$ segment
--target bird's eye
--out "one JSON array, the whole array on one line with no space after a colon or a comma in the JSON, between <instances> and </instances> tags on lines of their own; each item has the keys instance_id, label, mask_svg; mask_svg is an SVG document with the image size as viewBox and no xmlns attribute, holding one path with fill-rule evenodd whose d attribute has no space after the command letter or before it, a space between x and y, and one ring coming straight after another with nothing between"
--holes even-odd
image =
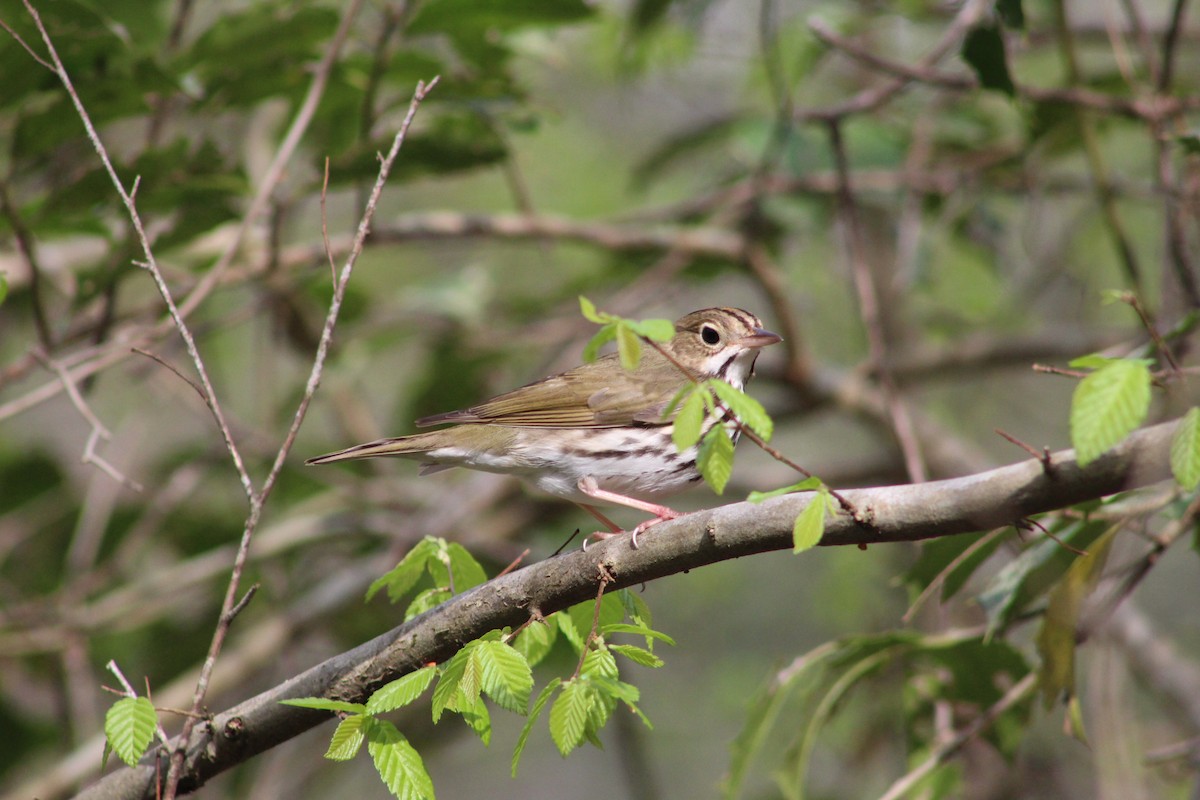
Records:
<instances>
[{"instance_id":1,"label":"bird's eye","mask_svg":"<svg viewBox=\"0 0 1200 800\"><path fill-rule=\"evenodd\" d=\"M721 339L721 334L716 328L711 325L703 325L700 332L703 342L709 345L715 345L720 343Z\"/></svg>"}]
</instances>

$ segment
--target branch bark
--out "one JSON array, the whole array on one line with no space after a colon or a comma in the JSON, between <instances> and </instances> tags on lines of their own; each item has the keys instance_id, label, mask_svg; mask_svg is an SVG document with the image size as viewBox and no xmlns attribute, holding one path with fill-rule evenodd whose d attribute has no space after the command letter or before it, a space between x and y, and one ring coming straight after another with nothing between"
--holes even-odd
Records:
<instances>
[{"instance_id":1,"label":"branch bark","mask_svg":"<svg viewBox=\"0 0 1200 800\"><path fill-rule=\"evenodd\" d=\"M791 547L792 522L812 496L796 493L759 504L735 503L662 523L633 550L624 536L536 563L486 583L350 651L341 654L198 725L187 742L180 791L194 790L212 777L331 718L329 714L278 704L283 699L319 695L362 703L377 687L426 663L445 661L464 644L493 629L522 624L534 613L546 615L594 597L601 566L616 578L611 588L623 588L728 559ZM1081 468L1070 450L1052 454L1048 467L1033 459L974 475L931 483L845 491L854 506L872 516L869 528L840 513L828 523L822 546L868 545L935 538L1006 525L1023 518L1167 479L1170 446L1177 423L1169 422L1141 430L1098 460ZM121 768L79 794L87 800L129 800L155 797L155 754L135 768Z\"/></svg>"}]
</instances>

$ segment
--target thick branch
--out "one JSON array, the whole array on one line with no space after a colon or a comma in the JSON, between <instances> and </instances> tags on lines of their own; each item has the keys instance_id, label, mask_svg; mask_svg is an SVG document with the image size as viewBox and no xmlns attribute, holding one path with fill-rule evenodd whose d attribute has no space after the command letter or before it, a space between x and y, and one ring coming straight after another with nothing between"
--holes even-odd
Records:
<instances>
[{"instance_id":1,"label":"thick branch","mask_svg":"<svg viewBox=\"0 0 1200 800\"><path fill-rule=\"evenodd\" d=\"M546 615L593 597L601 564L616 578L612 588L626 587L720 561L790 547L793 521L813 495L798 493L758 504L736 503L662 523L633 550L624 536L542 561L479 586L381 636L333 658L280 685L215 716L211 725L199 725L188 743L181 790L194 789L216 775L330 718L327 713L279 705L281 699L319 695L361 702L377 687L426 663L445 661L465 643L492 629L524 623L534 611ZM1080 468L1071 451L1055 453L1047 471L1036 459L953 480L844 492L855 507L872 515L870 529L841 514L829 522L822 545L865 545L933 538L1001 526L1029 516L1159 481L1169 476L1168 453L1176 423L1166 423L1140 431L1094 463ZM122 768L81 793L87 799L154 798L152 757L136 769Z\"/></svg>"}]
</instances>

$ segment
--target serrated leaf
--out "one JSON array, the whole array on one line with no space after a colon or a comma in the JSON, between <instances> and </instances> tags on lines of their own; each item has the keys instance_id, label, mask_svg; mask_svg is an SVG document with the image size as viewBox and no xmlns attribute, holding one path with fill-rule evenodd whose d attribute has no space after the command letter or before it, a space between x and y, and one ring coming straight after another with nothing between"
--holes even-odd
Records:
<instances>
[{"instance_id":1,"label":"serrated leaf","mask_svg":"<svg viewBox=\"0 0 1200 800\"><path fill-rule=\"evenodd\" d=\"M554 692L562 683L561 678L556 677L540 692L519 735L514 751L511 763L511 774L515 779L520 757L526 745L534 725L539 718L545 706Z\"/></svg>"},{"instance_id":2,"label":"serrated leaf","mask_svg":"<svg viewBox=\"0 0 1200 800\"><path fill-rule=\"evenodd\" d=\"M524 628L512 642L512 646L525 657L530 666L535 666L542 661L551 650L556 639L558 630L557 625L536 621Z\"/></svg>"},{"instance_id":3,"label":"serrated leaf","mask_svg":"<svg viewBox=\"0 0 1200 800\"><path fill-rule=\"evenodd\" d=\"M637 335L655 341L669 341L675 336L675 327L672 321L664 319L649 319L637 321L629 321L629 326Z\"/></svg>"},{"instance_id":4,"label":"serrated leaf","mask_svg":"<svg viewBox=\"0 0 1200 800\"><path fill-rule=\"evenodd\" d=\"M600 645L589 651L583 660L580 675L587 677L602 677L616 680L619 676L619 670L614 657L605 645Z\"/></svg>"},{"instance_id":5,"label":"serrated leaf","mask_svg":"<svg viewBox=\"0 0 1200 800\"><path fill-rule=\"evenodd\" d=\"M438 587L432 587L422 591L415 596L404 612L404 620L408 621L418 616L450 599L452 595L448 588Z\"/></svg>"},{"instance_id":6,"label":"serrated leaf","mask_svg":"<svg viewBox=\"0 0 1200 800\"><path fill-rule=\"evenodd\" d=\"M523 715L526 713L533 682L530 665L521 654L509 645L498 642L483 642L476 651L480 666L481 686L483 692L504 709Z\"/></svg>"},{"instance_id":7,"label":"serrated leaf","mask_svg":"<svg viewBox=\"0 0 1200 800\"><path fill-rule=\"evenodd\" d=\"M626 324L618 324L616 328L616 335L619 359L622 366L628 371L635 370L641 358L641 341L637 334Z\"/></svg>"},{"instance_id":8,"label":"serrated leaf","mask_svg":"<svg viewBox=\"0 0 1200 800\"><path fill-rule=\"evenodd\" d=\"M1178 483L1184 488L1190 491L1200 485L1200 407L1193 407L1185 415L1176 432L1171 444L1170 461L1173 475Z\"/></svg>"},{"instance_id":9,"label":"serrated leaf","mask_svg":"<svg viewBox=\"0 0 1200 800\"><path fill-rule=\"evenodd\" d=\"M1151 377L1148 366L1143 362L1131 360L1119 360L1108 364L1084 378L1076 388L1072 400L1070 418L1071 436L1079 465L1086 465L1120 442L1144 421L1149 410Z\"/></svg>"},{"instance_id":10,"label":"serrated leaf","mask_svg":"<svg viewBox=\"0 0 1200 800\"><path fill-rule=\"evenodd\" d=\"M732 473L734 445L720 424L710 429L702 441L697 457L697 466L704 479L718 495L722 494Z\"/></svg>"},{"instance_id":11,"label":"serrated leaf","mask_svg":"<svg viewBox=\"0 0 1200 800\"><path fill-rule=\"evenodd\" d=\"M712 380L707 383L726 407L747 427L753 431L765 441L769 441L773 433L773 421L759 401L723 381Z\"/></svg>"},{"instance_id":12,"label":"serrated leaf","mask_svg":"<svg viewBox=\"0 0 1200 800\"><path fill-rule=\"evenodd\" d=\"M151 701L144 697L124 697L112 705L106 713L104 728L107 740L118 757L129 766L135 766L144 754L153 738L157 725L157 714Z\"/></svg>"},{"instance_id":13,"label":"serrated leaf","mask_svg":"<svg viewBox=\"0 0 1200 800\"><path fill-rule=\"evenodd\" d=\"M480 739L485 746L490 745L490 739L492 728L489 710L481 697L477 697L471 706L459 709L460 714L466 724Z\"/></svg>"},{"instance_id":14,"label":"serrated leaf","mask_svg":"<svg viewBox=\"0 0 1200 800\"><path fill-rule=\"evenodd\" d=\"M636 593L626 589L618 591L617 595L621 601L627 615L636 627L650 630L653 626L653 619L651 610L645 600Z\"/></svg>"},{"instance_id":15,"label":"serrated leaf","mask_svg":"<svg viewBox=\"0 0 1200 800\"><path fill-rule=\"evenodd\" d=\"M361 714L354 714L341 720L332 735L329 746L324 757L330 760L345 761L352 759L358 752L365 739L363 729L369 718Z\"/></svg>"},{"instance_id":16,"label":"serrated leaf","mask_svg":"<svg viewBox=\"0 0 1200 800\"><path fill-rule=\"evenodd\" d=\"M1043 661L1039 681L1045 709L1049 710L1060 697L1074 695L1074 671L1077 621L1085 599L1095 587L1105 564L1110 547L1118 528L1114 526L1090 547L1086 555L1076 559L1063 577L1049 594L1046 610L1036 640L1037 649Z\"/></svg>"},{"instance_id":17,"label":"serrated leaf","mask_svg":"<svg viewBox=\"0 0 1200 800\"><path fill-rule=\"evenodd\" d=\"M756 504L775 497L797 492L818 490L826 485L818 478L813 476L792 485L765 492L751 491L747 497L747 502Z\"/></svg>"},{"instance_id":18,"label":"serrated leaf","mask_svg":"<svg viewBox=\"0 0 1200 800\"><path fill-rule=\"evenodd\" d=\"M401 800L433 800L434 796L432 781L419 754L395 726L385 720L372 719L364 726L368 744L368 751L381 778L393 795Z\"/></svg>"},{"instance_id":19,"label":"serrated leaf","mask_svg":"<svg viewBox=\"0 0 1200 800\"><path fill-rule=\"evenodd\" d=\"M567 612L575 630L579 632L580 652L585 637L591 632L593 621L596 617L596 604L594 600L588 600L570 607ZM601 599L599 616L597 622L598 630L602 630L609 625L619 623L625 618L625 611L622 603L614 592L605 594Z\"/></svg>"},{"instance_id":20,"label":"serrated leaf","mask_svg":"<svg viewBox=\"0 0 1200 800\"><path fill-rule=\"evenodd\" d=\"M412 548L394 568L373 582L369 588L366 597L368 601L381 589L386 588L390 602L396 603L410 591L425 572L427 560L435 555L439 546L438 540L431 537L426 537Z\"/></svg>"},{"instance_id":21,"label":"serrated leaf","mask_svg":"<svg viewBox=\"0 0 1200 800\"><path fill-rule=\"evenodd\" d=\"M466 548L456 542L449 542L446 551L449 561L449 567L453 581L453 588L455 593L460 594L487 581L487 576L485 570Z\"/></svg>"},{"instance_id":22,"label":"serrated leaf","mask_svg":"<svg viewBox=\"0 0 1200 800\"><path fill-rule=\"evenodd\" d=\"M673 441L677 450L681 452L695 445L699 441L702 431L706 408L705 398L706 392L698 388L693 388L684 401L674 421L672 435Z\"/></svg>"},{"instance_id":23,"label":"serrated leaf","mask_svg":"<svg viewBox=\"0 0 1200 800\"><path fill-rule=\"evenodd\" d=\"M827 500L828 496L826 492L819 492L796 518L793 527L793 554L800 553L817 545L823 536L828 505Z\"/></svg>"},{"instance_id":24,"label":"serrated leaf","mask_svg":"<svg viewBox=\"0 0 1200 800\"><path fill-rule=\"evenodd\" d=\"M617 644L608 644L609 649L616 654L621 655L640 665L653 668L658 668L664 665L663 660L648 650L633 645Z\"/></svg>"},{"instance_id":25,"label":"serrated leaf","mask_svg":"<svg viewBox=\"0 0 1200 800\"><path fill-rule=\"evenodd\" d=\"M588 342L583 349L582 358L585 363L590 363L596 360L600 350L604 345L616 338L617 332L617 326L614 324L607 324L598 331Z\"/></svg>"},{"instance_id":26,"label":"serrated leaf","mask_svg":"<svg viewBox=\"0 0 1200 800\"><path fill-rule=\"evenodd\" d=\"M564 685L562 691L551 707L549 722L552 738L561 755L565 756L580 745L584 738L592 697L590 689L581 680L572 680Z\"/></svg>"},{"instance_id":27,"label":"serrated leaf","mask_svg":"<svg viewBox=\"0 0 1200 800\"><path fill-rule=\"evenodd\" d=\"M579 630L569 612L565 614L560 612L554 615L550 619L550 624L555 624L563 636L575 651L577 653L581 653L584 645L584 635Z\"/></svg>"},{"instance_id":28,"label":"serrated leaf","mask_svg":"<svg viewBox=\"0 0 1200 800\"><path fill-rule=\"evenodd\" d=\"M644 626L625 623L614 623L601 626L600 631L606 636L616 633L624 633L643 636L650 638L661 640L672 646L676 644L675 640L670 636L664 633L650 629Z\"/></svg>"},{"instance_id":29,"label":"serrated leaf","mask_svg":"<svg viewBox=\"0 0 1200 800\"><path fill-rule=\"evenodd\" d=\"M438 722L444 710L453 707L454 700L458 693L470 660L470 653L464 647L445 663L433 692L432 703L432 718L434 722Z\"/></svg>"},{"instance_id":30,"label":"serrated leaf","mask_svg":"<svg viewBox=\"0 0 1200 800\"><path fill-rule=\"evenodd\" d=\"M429 665L406 675L387 684L373 693L366 705L367 712L373 714L385 713L407 705L413 702L425 692L437 674L435 666Z\"/></svg>"},{"instance_id":31,"label":"serrated leaf","mask_svg":"<svg viewBox=\"0 0 1200 800\"><path fill-rule=\"evenodd\" d=\"M324 698L311 697L280 700L280 704L316 710L322 710L334 712L343 712L359 714L366 712L366 705Z\"/></svg>"}]
</instances>

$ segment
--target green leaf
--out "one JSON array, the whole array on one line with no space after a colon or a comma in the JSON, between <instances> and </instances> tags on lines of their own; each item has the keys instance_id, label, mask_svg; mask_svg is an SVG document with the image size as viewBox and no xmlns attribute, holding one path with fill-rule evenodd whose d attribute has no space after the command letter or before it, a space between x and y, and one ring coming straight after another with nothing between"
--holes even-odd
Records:
<instances>
[{"instance_id":1,"label":"green leaf","mask_svg":"<svg viewBox=\"0 0 1200 800\"><path fill-rule=\"evenodd\" d=\"M581 313L584 318L594 323L603 324L609 322L608 315L601 316L596 307L589 299L584 296L580 295L579 300Z\"/></svg>"},{"instance_id":2,"label":"green leaf","mask_svg":"<svg viewBox=\"0 0 1200 800\"><path fill-rule=\"evenodd\" d=\"M366 712L367 707L362 704L336 700L325 698L312 697L280 700L280 704L316 710L322 710L334 712L343 712L359 714Z\"/></svg>"},{"instance_id":3,"label":"green leaf","mask_svg":"<svg viewBox=\"0 0 1200 800\"><path fill-rule=\"evenodd\" d=\"M1176 141L1180 144L1184 152L1188 155L1195 155L1200 154L1200 134L1191 131L1190 133L1182 134L1176 137Z\"/></svg>"},{"instance_id":4,"label":"green leaf","mask_svg":"<svg viewBox=\"0 0 1200 800\"><path fill-rule=\"evenodd\" d=\"M540 692L532 708L519 736L514 751L511 764L511 775L515 778L520 758L535 724L554 691L562 684L561 678L556 677Z\"/></svg>"},{"instance_id":5,"label":"green leaf","mask_svg":"<svg viewBox=\"0 0 1200 800\"><path fill-rule=\"evenodd\" d=\"M0 271L0 304L3 304L8 294L8 284L7 275Z\"/></svg>"},{"instance_id":6,"label":"green leaf","mask_svg":"<svg viewBox=\"0 0 1200 800\"><path fill-rule=\"evenodd\" d=\"M914 600L947 569L951 570L942 580L940 598L944 602L952 598L975 572L996 550L1004 538L994 532L942 537L922 542L919 558L904 575L903 580L910 590L910 599Z\"/></svg>"},{"instance_id":7,"label":"green leaf","mask_svg":"<svg viewBox=\"0 0 1200 800\"><path fill-rule=\"evenodd\" d=\"M464 721L468 726L480 739L485 746L489 746L492 729L490 713L482 697L477 697L469 707L460 708L459 712Z\"/></svg>"},{"instance_id":8,"label":"green leaf","mask_svg":"<svg viewBox=\"0 0 1200 800\"><path fill-rule=\"evenodd\" d=\"M106 737L114 752L129 766L135 766L145 753L154 736L158 721L156 712L151 701L143 697L123 697L111 706L106 713L104 727Z\"/></svg>"},{"instance_id":9,"label":"green leaf","mask_svg":"<svg viewBox=\"0 0 1200 800\"><path fill-rule=\"evenodd\" d=\"M633 332L640 336L650 340L664 342L669 341L675 336L675 327L672 321L665 319L649 319L643 320L629 321L628 325Z\"/></svg>"},{"instance_id":10,"label":"green leaf","mask_svg":"<svg viewBox=\"0 0 1200 800\"><path fill-rule=\"evenodd\" d=\"M442 669L432 697L432 720L437 723L445 709L454 707L454 702L462 683L471 659L470 653L466 646L447 661Z\"/></svg>"},{"instance_id":11,"label":"green leaf","mask_svg":"<svg viewBox=\"0 0 1200 800\"><path fill-rule=\"evenodd\" d=\"M1074 695L1074 660L1076 644L1076 628L1083 602L1095 587L1106 562L1109 550L1118 528L1114 526L1089 547L1087 555L1077 558L1063 577L1049 594L1046 610L1036 641L1038 651L1042 658L1040 681L1044 707L1049 710L1060 697Z\"/></svg>"},{"instance_id":12,"label":"green leaf","mask_svg":"<svg viewBox=\"0 0 1200 800\"><path fill-rule=\"evenodd\" d=\"M593 701L592 692L585 682L576 679L566 683L551 708L549 721L552 738L561 755L565 756L581 744L584 738L590 710Z\"/></svg>"},{"instance_id":13,"label":"green leaf","mask_svg":"<svg viewBox=\"0 0 1200 800\"><path fill-rule=\"evenodd\" d=\"M694 387L684 401L674 421L672 435L673 441L678 451L682 452L696 444L699 440L702 432L705 415L707 393L698 387Z\"/></svg>"},{"instance_id":14,"label":"green leaf","mask_svg":"<svg viewBox=\"0 0 1200 800\"><path fill-rule=\"evenodd\" d=\"M426 537L412 548L394 568L373 582L368 590L366 599L370 600L380 589L386 588L390 602L396 603L411 591L425 571L428 560L436 555L439 545L438 540L432 537Z\"/></svg>"},{"instance_id":15,"label":"green leaf","mask_svg":"<svg viewBox=\"0 0 1200 800\"><path fill-rule=\"evenodd\" d=\"M641 357L641 341L637 334L626 324L618 324L616 331L619 358L622 365L626 370L633 371L637 366Z\"/></svg>"},{"instance_id":16,"label":"green leaf","mask_svg":"<svg viewBox=\"0 0 1200 800\"><path fill-rule=\"evenodd\" d=\"M448 542L446 548L446 553L449 563L450 573L453 579L453 589L456 594L460 594L487 581L487 576L485 570L466 548L456 542Z\"/></svg>"},{"instance_id":17,"label":"green leaf","mask_svg":"<svg viewBox=\"0 0 1200 800\"><path fill-rule=\"evenodd\" d=\"M1076 388L1072 401L1070 417L1071 436L1079 464L1086 465L1120 442L1144 421L1149 410L1151 375L1146 362L1138 360L1120 360L1109 363L1084 378Z\"/></svg>"},{"instance_id":18,"label":"green leaf","mask_svg":"<svg viewBox=\"0 0 1200 800\"><path fill-rule=\"evenodd\" d=\"M575 605L568 609L568 614L575 630L579 632L580 647L576 649L581 651L583 639L591 632L593 620L595 616L595 600L589 600ZM615 592L603 595L600 602L600 612L598 622L598 630L604 630L607 626L622 622L625 616L625 608Z\"/></svg>"},{"instance_id":19,"label":"green leaf","mask_svg":"<svg viewBox=\"0 0 1200 800\"><path fill-rule=\"evenodd\" d=\"M543 660L550 652L557 637L558 626L542 621L534 621L523 629L513 641L512 645L516 651L522 655L531 666L535 666Z\"/></svg>"},{"instance_id":20,"label":"green leaf","mask_svg":"<svg viewBox=\"0 0 1200 800\"><path fill-rule=\"evenodd\" d=\"M625 656L636 663L647 667L658 668L664 665L663 660L649 651L634 645L614 644L607 645L611 651L619 655Z\"/></svg>"},{"instance_id":21,"label":"green leaf","mask_svg":"<svg viewBox=\"0 0 1200 800\"><path fill-rule=\"evenodd\" d=\"M708 384L725 406L747 427L753 431L765 441L769 441L773 433L773 421L759 401L723 381L715 380L710 380Z\"/></svg>"},{"instance_id":22,"label":"green leaf","mask_svg":"<svg viewBox=\"0 0 1200 800\"><path fill-rule=\"evenodd\" d=\"M373 714L385 713L410 704L423 694L437 675L436 666L430 665L406 675L387 684L373 693L366 705L367 712Z\"/></svg>"},{"instance_id":23,"label":"green leaf","mask_svg":"<svg viewBox=\"0 0 1200 800\"><path fill-rule=\"evenodd\" d=\"M586 677L592 677L599 676L615 680L619 678L619 670L614 657L605 645L600 645L589 651L584 658L580 674Z\"/></svg>"},{"instance_id":24,"label":"green leaf","mask_svg":"<svg viewBox=\"0 0 1200 800\"><path fill-rule=\"evenodd\" d=\"M826 485L818 478L813 476L792 485L765 492L753 491L747 496L747 502L756 504L775 497L797 492L819 490Z\"/></svg>"},{"instance_id":25,"label":"green leaf","mask_svg":"<svg viewBox=\"0 0 1200 800\"><path fill-rule=\"evenodd\" d=\"M1075 560L1076 555L1062 546L1059 542L1047 536L1029 546L1016 558L1004 566L987 584L976 599L987 615L988 628L984 638L990 638L997 630L1002 630L1055 584ZM1077 549L1086 549L1107 530L1108 524L1102 521L1097 522L1074 520L1052 528L1055 537Z\"/></svg>"},{"instance_id":26,"label":"green leaf","mask_svg":"<svg viewBox=\"0 0 1200 800\"><path fill-rule=\"evenodd\" d=\"M722 494L732 473L734 446L722 425L716 425L705 435L697 456L697 466L705 480L718 495Z\"/></svg>"},{"instance_id":27,"label":"green leaf","mask_svg":"<svg viewBox=\"0 0 1200 800\"><path fill-rule=\"evenodd\" d=\"M477 650L480 669L480 682L482 691L503 708L522 715L526 713L533 683L530 665L521 654L509 645L497 641L481 642Z\"/></svg>"},{"instance_id":28,"label":"green leaf","mask_svg":"<svg viewBox=\"0 0 1200 800\"><path fill-rule=\"evenodd\" d=\"M585 363L590 363L596 360L600 349L606 344L616 338L617 332L617 326L613 324L608 324L600 329L585 346L582 354L582 358Z\"/></svg>"},{"instance_id":29,"label":"green leaf","mask_svg":"<svg viewBox=\"0 0 1200 800\"><path fill-rule=\"evenodd\" d=\"M797 517L793 527L793 553L800 553L817 545L823 536L825 525L826 513L829 508L830 499L827 490L819 492Z\"/></svg>"},{"instance_id":30,"label":"green leaf","mask_svg":"<svg viewBox=\"0 0 1200 800\"><path fill-rule=\"evenodd\" d=\"M967 34L962 45L961 54L963 58L975 72L984 88L1000 91L1010 96L1015 95L1015 88L1008 67L1001 26L996 22L974 26Z\"/></svg>"},{"instance_id":31,"label":"green leaf","mask_svg":"<svg viewBox=\"0 0 1200 800\"><path fill-rule=\"evenodd\" d=\"M362 714L355 714L345 718L340 721L331 738L329 746L324 757L330 760L345 761L352 759L358 752L365 739L363 729L370 717Z\"/></svg>"},{"instance_id":32,"label":"green leaf","mask_svg":"<svg viewBox=\"0 0 1200 800\"><path fill-rule=\"evenodd\" d=\"M1194 490L1200 483L1200 407L1192 407L1183 418L1172 441L1170 456L1170 461L1173 475L1182 487L1190 491Z\"/></svg>"},{"instance_id":33,"label":"green leaf","mask_svg":"<svg viewBox=\"0 0 1200 800\"><path fill-rule=\"evenodd\" d=\"M405 610L404 620L408 621L448 600L453 596L448 589L440 586L426 589L418 593Z\"/></svg>"},{"instance_id":34,"label":"green leaf","mask_svg":"<svg viewBox=\"0 0 1200 800\"><path fill-rule=\"evenodd\" d=\"M615 623L611 624L602 625L600 629L601 633L606 636L618 633L624 633L642 636L663 641L667 644L673 646L676 644L675 640L670 636L664 633L653 630L645 626L625 623Z\"/></svg>"},{"instance_id":35,"label":"green leaf","mask_svg":"<svg viewBox=\"0 0 1200 800\"><path fill-rule=\"evenodd\" d=\"M381 778L393 795L401 800L434 800L432 781L419 754L391 722L372 718L364 727L368 744L368 751Z\"/></svg>"}]
</instances>

